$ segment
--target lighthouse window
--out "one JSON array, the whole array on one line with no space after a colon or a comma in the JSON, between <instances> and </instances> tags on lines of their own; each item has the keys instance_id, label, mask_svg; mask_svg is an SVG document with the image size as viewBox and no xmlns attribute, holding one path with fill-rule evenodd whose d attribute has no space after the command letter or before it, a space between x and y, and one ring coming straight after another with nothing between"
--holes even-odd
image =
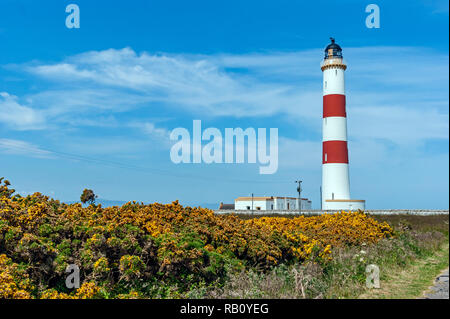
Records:
<instances>
[{"instance_id":1,"label":"lighthouse window","mask_svg":"<svg viewBox=\"0 0 450 319\"><path fill-rule=\"evenodd\" d=\"M325 81L325 88L327 88L327 81Z\"/></svg>"},{"instance_id":2,"label":"lighthouse window","mask_svg":"<svg viewBox=\"0 0 450 319\"><path fill-rule=\"evenodd\" d=\"M335 71L335 75L337 76L337 68Z\"/></svg>"},{"instance_id":3,"label":"lighthouse window","mask_svg":"<svg viewBox=\"0 0 450 319\"><path fill-rule=\"evenodd\" d=\"M327 153L325 153L325 162L327 162Z\"/></svg>"}]
</instances>

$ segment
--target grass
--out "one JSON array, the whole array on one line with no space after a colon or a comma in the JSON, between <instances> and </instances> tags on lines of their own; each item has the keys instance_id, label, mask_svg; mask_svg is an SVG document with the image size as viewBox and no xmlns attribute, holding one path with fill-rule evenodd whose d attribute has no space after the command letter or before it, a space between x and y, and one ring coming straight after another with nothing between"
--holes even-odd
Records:
<instances>
[{"instance_id":1,"label":"grass","mask_svg":"<svg viewBox=\"0 0 450 319\"><path fill-rule=\"evenodd\" d=\"M439 231L448 236L449 232L449 215L432 215L428 216L410 215L370 215L375 219L382 222L385 221L391 225L398 227L407 228L415 231L422 232L428 232Z\"/></svg>"},{"instance_id":2,"label":"grass","mask_svg":"<svg viewBox=\"0 0 450 319\"><path fill-rule=\"evenodd\" d=\"M449 244L448 241L444 245L431 256L413 262L405 268L397 267L393 269L389 269L389 273L384 280L380 282L380 289L373 289L359 296L359 298L366 299L408 299L421 298L426 290L433 285L435 278L446 268L448 268L449 260Z\"/></svg>"},{"instance_id":3,"label":"grass","mask_svg":"<svg viewBox=\"0 0 450 319\"><path fill-rule=\"evenodd\" d=\"M280 265L268 273L259 273L252 270L234 274L229 279L224 286L209 290L201 297L216 298L328 298L332 299L351 298L394 298L398 299L421 298L423 294L432 284L436 276L443 270L448 267L449 253L449 215L428 216L395 215L391 216L372 216L378 220L387 222L394 227L397 237L383 240L375 245L365 245L358 247L347 247L333 250L333 259L329 264L320 266L312 261L299 265L284 266ZM366 274L365 267L369 264L379 265L381 289L368 290L365 285ZM241 218L248 219L248 215ZM258 218L263 216L254 216Z\"/></svg>"}]
</instances>

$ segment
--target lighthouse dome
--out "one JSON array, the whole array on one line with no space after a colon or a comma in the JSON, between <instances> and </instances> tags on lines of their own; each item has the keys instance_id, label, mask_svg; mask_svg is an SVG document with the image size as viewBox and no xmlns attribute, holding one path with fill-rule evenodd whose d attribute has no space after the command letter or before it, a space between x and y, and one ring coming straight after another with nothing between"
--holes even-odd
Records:
<instances>
[{"instance_id":1,"label":"lighthouse dome","mask_svg":"<svg viewBox=\"0 0 450 319\"><path fill-rule=\"evenodd\" d=\"M325 49L325 59L332 58L342 58L342 51L341 47L337 44L336 45L335 40L334 38L330 38L331 42Z\"/></svg>"}]
</instances>

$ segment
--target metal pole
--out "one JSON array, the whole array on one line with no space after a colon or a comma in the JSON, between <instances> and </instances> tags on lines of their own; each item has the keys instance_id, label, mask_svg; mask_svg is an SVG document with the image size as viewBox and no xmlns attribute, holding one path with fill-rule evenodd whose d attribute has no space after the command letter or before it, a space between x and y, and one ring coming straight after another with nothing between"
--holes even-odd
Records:
<instances>
[{"instance_id":1,"label":"metal pole","mask_svg":"<svg viewBox=\"0 0 450 319\"><path fill-rule=\"evenodd\" d=\"M322 210L322 186L320 186L320 210Z\"/></svg>"},{"instance_id":2,"label":"metal pole","mask_svg":"<svg viewBox=\"0 0 450 319\"><path fill-rule=\"evenodd\" d=\"M301 193L302 189L301 188L301 182L303 181L299 181L299 214L301 214L301 203L302 205Z\"/></svg>"}]
</instances>

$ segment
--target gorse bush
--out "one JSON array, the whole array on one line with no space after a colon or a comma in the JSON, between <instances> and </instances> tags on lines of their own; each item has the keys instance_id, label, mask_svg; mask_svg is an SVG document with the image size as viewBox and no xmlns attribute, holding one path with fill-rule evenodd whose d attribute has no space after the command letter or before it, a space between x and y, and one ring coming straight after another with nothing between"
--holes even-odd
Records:
<instances>
[{"instance_id":1,"label":"gorse bush","mask_svg":"<svg viewBox=\"0 0 450 319\"><path fill-rule=\"evenodd\" d=\"M280 264L300 264L309 259L322 264L329 262L333 247L356 245L362 243L370 244L392 235L393 231L387 223L380 223L362 213L342 213L290 219L282 218L266 218L242 220L235 216L217 216L209 209L183 207L177 201L167 205L130 202L120 207L103 208L92 204L87 207L77 204L68 205L38 193L24 197L14 194L7 182L0 185L0 298L129 298L174 297L195 287L222 284L229 273L251 268L265 272ZM71 264L79 265L81 273L82 286L74 292L65 287L66 267Z\"/></svg>"}]
</instances>

